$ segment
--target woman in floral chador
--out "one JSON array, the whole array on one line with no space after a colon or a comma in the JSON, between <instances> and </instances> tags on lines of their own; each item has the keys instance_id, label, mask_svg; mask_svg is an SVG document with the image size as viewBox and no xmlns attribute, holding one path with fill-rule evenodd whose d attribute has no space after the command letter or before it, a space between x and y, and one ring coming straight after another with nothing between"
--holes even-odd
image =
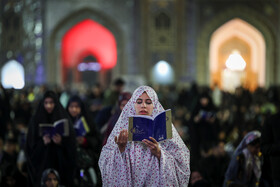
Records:
<instances>
[{"instance_id":1,"label":"woman in floral chador","mask_svg":"<svg viewBox=\"0 0 280 187\"><path fill-rule=\"evenodd\" d=\"M190 154L188 149L178 134L174 126L172 124L172 139L168 139L160 142L158 142L151 136L149 140L145 139L141 142L128 142L128 122L129 116L136 115L149 115L154 116L163 111L164 109L158 100L157 94L155 92L151 87L145 86L141 86L135 90L131 98L124 108L114 128L108 139L107 144L103 147L99 161L99 165L102 175L103 186L175 186L188 186L190 174L189 159Z\"/></svg>"}]
</instances>

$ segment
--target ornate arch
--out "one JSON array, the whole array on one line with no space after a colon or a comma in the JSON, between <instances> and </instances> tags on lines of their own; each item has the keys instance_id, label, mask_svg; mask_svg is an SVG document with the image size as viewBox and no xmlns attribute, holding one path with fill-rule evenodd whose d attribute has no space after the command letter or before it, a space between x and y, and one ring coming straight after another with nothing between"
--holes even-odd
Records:
<instances>
[{"instance_id":1,"label":"ornate arch","mask_svg":"<svg viewBox=\"0 0 280 187\"><path fill-rule=\"evenodd\" d=\"M122 33L118 25L111 19L103 13L89 8L84 8L77 11L70 13L67 17L63 19L56 25L51 33L50 40L47 47L48 49L47 68L48 72L50 72L49 77L50 82L58 83L62 83L62 78L60 75L62 66L61 57L61 44L62 38L67 31L72 27L78 23L86 19L91 19L97 22L105 27L112 32L115 37L117 45L117 49L123 49L124 45ZM117 60L117 64L114 70L119 72L122 70L124 57L123 50L118 50L117 53L118 58ZM105 76L104 74L100 76Z\"/></svg>"},{"instance_id":2,"label":"ornate arch","mask_svg":"<svg viewBox=\"0 0 280 187\"><path fill-rule=\"evenodd\" d=\"M273 81L274 76L275 73L273 65L275 61L274 51L275 47L274 32L269 28L273 28L272 26L268 25L269 21L254 10L244 7L240 6L236 6L228 9L217 15L202 28L201 29L202 32L199 34L197 48L197 76L196 78L198 83L202 84L209 85L210 81L209 62L209 50L211 37L215 30L228 21L235 18L239 18L247 22L252 25L260 31L263 35L265 40L266 46L266 54L265 58L266 64L265 81L266 85L270 85Z\"/></svg>"}]
</instances>

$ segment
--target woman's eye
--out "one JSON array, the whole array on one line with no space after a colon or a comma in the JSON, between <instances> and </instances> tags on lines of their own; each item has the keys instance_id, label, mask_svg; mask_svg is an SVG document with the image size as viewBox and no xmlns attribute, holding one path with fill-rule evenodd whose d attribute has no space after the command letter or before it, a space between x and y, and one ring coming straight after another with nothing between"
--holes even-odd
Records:
<instances>
[{"instance_id":1,"label":"woman's eye","mask_svg":"<svg viewBox=\"0 0 280 187\"><path fill-rule=\"evenodd\" d=\"M148 104L152 104L152 101L150 100L148 100L144 103Z\"/></svg>"},{"instance_id":2,"label":"woman's eye","mask_svg":"<svg viewBox=\"0 0 280 187\"><path fill-rule=\"evenodd\" d=\"M137 104L142 104L142 101L136 101Z\"/></svg>"}]
</instances>

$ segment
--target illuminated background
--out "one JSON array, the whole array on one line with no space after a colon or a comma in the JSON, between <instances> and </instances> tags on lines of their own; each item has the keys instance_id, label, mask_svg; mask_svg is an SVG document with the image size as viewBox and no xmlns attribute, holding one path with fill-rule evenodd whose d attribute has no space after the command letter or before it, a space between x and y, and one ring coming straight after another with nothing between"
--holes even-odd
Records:
<instances>
[{"instance_id":1,"label":"illuminated background","mask_svg":"<svg viewBox=\"0 0 280 187\"><path fill-rule=\"evenodd\" d=\"M279 1L258 1L254 4L250 1L242 1L238 2L231 0L225 2L214 0L205 1L163 0L145 0L141 1L127 0L114 1L109 0L104 3L100 1L70 1L62 0L58 2L50 0L43 1L31 0L26 1L18 0L14 1L6 0L1 2L1 8L0 33L1 37L0 54L1 81L4 86L19 88L24 85L41 84L73 85L82 84L90 86L97 82L101 83L104 88L108 87L114 78L123 77L131 86L143 83L187 85L194 81L202 85L212 86L216 85L225 90L232 91L238 86L243 86L253 91L259 86L264 87L280 83L280 67L279 63L280 57L280 20ZM10 75L10 68L17 71L20 76L6 77ZM243 69L235 70L239 63L243 63ZM230 58L236 54L240 55L235 58Z\"/></svg>"}]
</instances>

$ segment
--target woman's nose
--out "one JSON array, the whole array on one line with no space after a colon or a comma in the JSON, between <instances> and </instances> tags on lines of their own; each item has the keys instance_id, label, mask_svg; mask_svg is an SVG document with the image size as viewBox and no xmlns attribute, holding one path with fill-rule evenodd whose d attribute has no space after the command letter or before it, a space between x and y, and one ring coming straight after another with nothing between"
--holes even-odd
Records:
<instances>
[{"instance_id":1,"label":"woman's nose","mask_svg":"<svg viewBox=\"0 0 280 187\"><path fill-rule=\"evenodd\" d=\"M141 107L146 107L146 103L144 102L142 102Z\"/></svg>"}]
</instances>

